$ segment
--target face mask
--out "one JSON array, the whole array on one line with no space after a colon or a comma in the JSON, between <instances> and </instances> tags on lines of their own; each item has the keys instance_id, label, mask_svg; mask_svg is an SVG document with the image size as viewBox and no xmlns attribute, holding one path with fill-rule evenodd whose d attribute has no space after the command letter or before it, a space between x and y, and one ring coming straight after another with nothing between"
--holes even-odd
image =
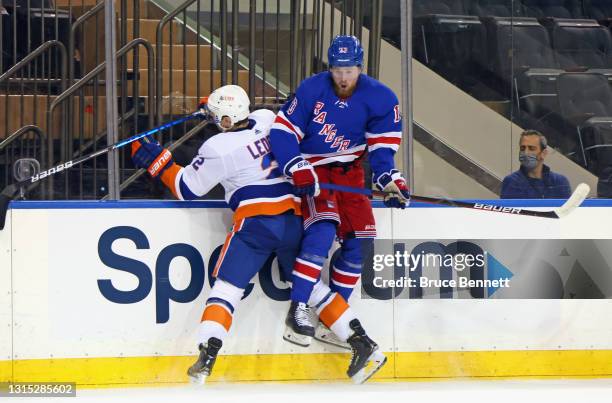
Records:
<instances>
[{"instance_id":1,"label":"face mask","mask_svg":"<svg viewBox=\"0 0 612 403\"><path fill-rule=\"evenodd\" d=\"M519 155L519 160L521 164L521 166L527 170L527 171L531 171L535 169L536 168L538 164L538 160L536 155L528 154L524 152L520 152Z\"/></svg>"}]
</instances>

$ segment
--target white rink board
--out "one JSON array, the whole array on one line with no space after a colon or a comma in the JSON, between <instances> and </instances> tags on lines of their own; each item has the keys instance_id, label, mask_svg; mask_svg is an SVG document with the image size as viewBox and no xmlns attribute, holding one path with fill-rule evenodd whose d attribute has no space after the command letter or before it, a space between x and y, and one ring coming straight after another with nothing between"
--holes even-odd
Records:
<instances>
[{"instance_id":1,"label":"white rink board","mask_svg":"<svg viewBox=\"0 0 612 403\"><path fill-rule=\"evenodd\" d=\"M231 211L219 208L73 208L69 209L13 209L13 237L12 254L15 326L13 335L15 359L44 358L117 357L194 355L195 333L209 289L207 272L204 287L195 300L187 303L170 302L169 321L156 324L155 266L161 251L171 245L184 244L196 250L208 271L211 253L222 244L231 225ZM610 349L612 343L612 306L609 300L387 300L361 300L358 290L350 300L366 329L385 351L457 351L551 349ZM553 239L558 238L612 239L612 218L612 208L582 208L565 220L549 220L448 208L411 208L404 211L375 208L379 237L401 239L476 239L511 238ZM334 351L317 342L306 350L280 341L288 302L274 300L265 295L256 278L254 290L237 309L231 335L223 349L223 354L278 354ZM97 280L111 280L113 287L123 291L134 290L139 282L134 274L108 267L100 260L98 248L101 235L114 227L131 227L145 238L149 246L138 249L132 240L121 238L112 243L112 252L148 266L153 280L152 288L142 301L124 304L108 301L100 291ZM190 266L185 258L176 257L170 265L170 284L179 291L190 283ZM5 251L9 241L4 230L0 235L0 244ZM274 287L281 289L287 286L274 278ZM11 257L3 253L0 258L9 265ZM2 304L0 312L10 305Z\"/></svg>"},{"instance_id":2,"label":"white rink board","mask_svg":"<svg viewBox=\"0 0 612 403\"><path fill-rule=\"evenodd\" d=\"M463 208L411 208L404 211L392 210L394 236L400 239L612 239L612 207L597 207L579 208L563 219L536 218L527 216L519 216L501 213L494 213ZM552 207L531 207L528 209L549 211Z\"/></svg>"},{"instance_id":3,"label":"white rink board","mask_svg":"<svg viewBox=\"0 0 612 403\"><path fill-rule=\"evenodd\" d=\"M431 299L413 300L395 300L395 341L398 351L413 352L444 351L546 350L612 350L612 322L606 319L612 315L612 301L607 299L595 300L574 300L566 299L558 300L498 299L480 300L458 299L453 300Z\"/></svg>"},{"instance_id":4,"label":"white rink board","mask_svg":"<svg viewBox=\"0 0 612 403\"><path fill-rule=\"evenodd\" d=\"M12 355L11 304L11 217L10 210L7 215L6 221L4 229L0 233L0 360L10 360Z\"/></svg>"},{"instance_id":5,"label":"white rink board","mask_svg":"<svg viewBox=\"0 0 612 403\"><path fill-rule=\"evenodd\" d=\"M605 299L578 300L564 299L492 299L482 300L460 299L395 299L395 342L398 351L481 351L504 350L571 350L612 349L612 322L605 319L612 316L612 301ZM393 210L393 239L402 239L612 239L612 208L578 208L563 220L527 217L456 208L422 208L405 211Z\"/></svg>"},{"instance_id":6,"label":"white rink board","mask_svg":"<svg viewBox=\"0 0 612 403\"><path fill-rule=\"evenodd\" d=\"M107 267L100 260L97 249L100 236L110 228L120 226L134 227L145 235L149 244L149 249L138 249L128 238L114 241L112 250L117 254L141 261L150 268L154 267L160 251L171 244L183 243L194 246L201 255L207 270L211 253L222 244L231 225L229 210L222 209L121 209L111 210L91 209L15 210L14 214L21 224L15 232L15 266L18 272L14 279L16 292L15 311L20 320L14 330L16 359L175 355L194 355L196 331L210 287L207 273L203 290L194 301L187 303L170 302L170 317L166 323L156 323L155 291L151 290L144 300L129 304L118 304L105 299L98 287L98 279L110 279L114 287L121 290L133 290L139 283L134 275ZM336 351L319 344L303 349L281 341L288 302L269 299L257 283L252 293L237 307L232 334L223 347L224 354L274 354ZM354 306L365 317L364 324L370 323L371 333L388 352L393 348L392 301L361 301L357 298ZM171 263L170 282L176 289L184 289L190 282L187 259L177 258ZM35 253L30 252L30 244L41 245ZM278 288L287 288L279 279L274 281ZM35 226L39 229L33 235L28 229Z\"/></svg>"}]
</instances>

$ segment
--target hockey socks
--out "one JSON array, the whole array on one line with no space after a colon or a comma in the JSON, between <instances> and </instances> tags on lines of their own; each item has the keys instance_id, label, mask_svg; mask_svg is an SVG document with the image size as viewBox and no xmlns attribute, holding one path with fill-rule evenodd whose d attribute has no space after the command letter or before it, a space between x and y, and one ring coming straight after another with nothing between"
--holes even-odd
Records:
<instances>
[{"instance_id":1,"label":"hockey socks","mask_svg":"<svg viewBox=\"0 0 612 403\"><path fill-rule=\"evenodd\" d=\"M331 291L327 285L319 281L314 288L309 304L315 309L321 322L330 329L331 329L340 341L345 342L352 332L350 328L349 324L356 316L344 298L340 294Z\"/></svg>"},{"instance_id":2,"label":"hockey socks","mask_svg":"<svg viewBox=\"0 0 612 403\"><path fill-rule=\"evenodd\" d=\"M304 232L300 254L296 259L292 275L292 281L291 300L293 301L306 303L310 298L314 285L319 280L322 268L335 238L336 230L336 224L328 221L321 221L311 224Z\"/></svg>"},{"instance_id":3,"label":"hockey socks","mask_svg":"<svg viewBox=\"0 0 612 403\"><path fill-rule=\"evenodd\" d=\"M319 279L321 274L321 270L326 257L307 254L301 254L296 259L292 275L292 282L291 297L292 301L304 303L308 301L309 297L312 292L314 285Z\"/></svg>"},{"instance_id":4,"label":"hockey socks","mask_svg":"<svg viewBox=\"0 0 612 403\"><path fill-rule=\"evenodd\" d=\"M347 302L361 276L364 251L372 245L373 241L371 238L348 238L341 241L341 255L335 260L331 269L330 278L330 289L340 294Z\"/></svg>"},{"instance_id":5,"label":"hockey socks","mask_svg":"<svg viewBox=\"0 0 612 403\"><path fill-rule=\"evenodd\" d=\"M322 323L332 330L341 341L346 341L350 335L350 329L349 324L351 320L357 318L347 303L341 295L337 293L333 293L328 302L324 304L316 311Z\"/></svg>"},{"instance_id":6,"label":"hockey socks","mask_svg":"<svg viewBox=\"0 0 612 403\"><path fill-rule=\"evenodd\" d=\"M362 266L361 262L357 263L352 263L344 259L341 255L334 263L332 269L331 274L330 289L340 294L345 300L349 299L352 292L360 278L362 270Z\"/></svg>"},{"instance_id":7,"label":"hockey socks","mask_svg":"<svg viewBox=\"0 0 612 403\"><path fill-rule=\"evenodd\" d=\"M198 344L206 344L211 336L223 341L231 328L235 306L239 303L244 291L244 290L220 279L217 279L208 298L201 320L198 332Z\"/></svg>"}]
</instances>

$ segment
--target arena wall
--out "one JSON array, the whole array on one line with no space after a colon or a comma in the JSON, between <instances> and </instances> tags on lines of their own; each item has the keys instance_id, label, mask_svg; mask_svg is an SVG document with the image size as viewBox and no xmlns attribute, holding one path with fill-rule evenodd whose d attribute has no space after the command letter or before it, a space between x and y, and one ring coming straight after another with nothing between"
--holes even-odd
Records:
<instances>
[{"instance_id":1,"label":"arena wall","mask_svg":"<svg viewBox=\"0 0 612 403\"><path fill-rule=\"evenodd\" d=\"M85 385L187 382L185 372L196 356L195 333L210 286L210 273L231 222L231 212L218 202L163 202L13 202L7 226L0 234L0 381L70 381ZM426 293L420 298L369 298L356 291L351 302L367 330L391 359L376 379L461 377L568 376L606 376L612 374L612 304L609 299L529 299L509 297L501 290L485 299L463 298L444 298L442 293ZM253 282L253 287L236 311L231 335L225 344L211 381L344 379L350 355L316 342L307 350L281 341L289 291L281 279L275 262L270 262ZM486 240L502 251L506 242L521 240L595 240L605 262L612 262L612 225L612 204L601 201L588 201L589 207L581 207L564 220L541 219L453 208L433 208L421 205L403 211L375 208L380 240L434 241L443 246L458 240ZM496 253L496 258L513 270L518 267L510 248L507 253ZM608 298L607 279L593 278ZM529 282L529 273L519 272L513 280ZM570 250L562 257L571 259L577 254ZM549 208L541 202L535 208Z\"/></svg>"}]
</instances>

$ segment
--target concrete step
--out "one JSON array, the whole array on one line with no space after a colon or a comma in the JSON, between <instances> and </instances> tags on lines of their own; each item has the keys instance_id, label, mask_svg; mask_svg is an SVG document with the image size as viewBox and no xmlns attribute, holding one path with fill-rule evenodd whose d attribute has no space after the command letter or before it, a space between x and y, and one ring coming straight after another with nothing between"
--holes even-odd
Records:
<instances>
[{"instance_id":1,"label":"concrete step","mask_svg":"<svg viewBox=\"0 0 612 403\"><path fill-rule=\"evenodd\" d=\"M165 70L162 72L163 82L163 88L162 95L169 95L171 93L177 96L205 96L221 85L221 72L218 70L201 70L199 74L199 94L197 90L197 83L198 71L194 70L176 71L178 70ZM147 85L148 75L148 71L140 70L139 92L139 96L147 96L149 90ZM248 90L248 70L239 71L237 84ZM227 83L231 83L231 73L227 73ZM127 92L131 95L132 89L130 85ZM212 87L211 84L211 77L212 79Z\"/></svg>"},{"instance_id":2,"label":"concrete step","mask_svg":"<svg viewBox=\"0 0 612 403\"><path fill-rule=\"evenodd\" d=\"M181 26L178 22L174 21L165 25L162 32L162 40L164 44L174 43L177 44L183 42L183 30ZM139 24L139 37L146 39L152 44L156 44L157 40L156 33L159 20L153 19L140 19ZM127 25L127 40L128 42L135 38L134 33L134 20L130 18L126 19ZM172 35L170 35L170 28L172 25ZM119 23L117 28L119 31Z\"/></svg>"},{"instance_id":3,"label":"concrete step","mask_svg":"<svg viewBox=\"0 0 612 403\"><path fill-rule=\"evenodd\" d=\"M0 141L23 126L29 124L38 125L47 135L47 117L46 112L49 105L55 100L56 96L12 95L0 95ZM104 96L98 97L95 103L92 96L84 96L82 104L79 98L73 99L73 128L79 134L74 134L77 138L81 135L85 138L91 138L94 133L94 121L97 125L97 132L103 131L106 126L106 103ZM54 111L52 133L54 138L60 138L62 120L61 107Z\"/></svg>"},{"instance_id":4,"label":"concrete step","mask_svg":"<svg viewBox=\"0 0 612 403\"><path fill-rule=\"evenodd\" d=\"M58 9L64 9L66 10L71 9L73 15L77 18L92 8L97 4L98 0L56 0L55 3ZM138 14L140 18L160 19L166 14L154 4L145 0L140 0ZM127 2L126 18L134 18L135 14L134 9L135 1L131 0ZM115 1L115 8L118 15L121 16L121 1Z\"/></svg>"},{"instance_id":5,"label":"concrete step","mask_svg":"<svg viewBox=\"0 0 612 403\"><path fill-rule=\"evenodd\" d=\"M169 70L171 65L173 69L180 69L197 70L197 60L198 52L200 58L199 65L200 69L210 69L211 65L211 46L207 45L200 45L199 50L197 45L184 45L162 45L162 51L163 69ZM147 67L147 53L140 47L139 56L139 69L141 70ZM127 56L127 65L128 69L133 69L134 52L130 52ZM172 65L169 63L172 58Z\"/></svg>"}]
</instances>

